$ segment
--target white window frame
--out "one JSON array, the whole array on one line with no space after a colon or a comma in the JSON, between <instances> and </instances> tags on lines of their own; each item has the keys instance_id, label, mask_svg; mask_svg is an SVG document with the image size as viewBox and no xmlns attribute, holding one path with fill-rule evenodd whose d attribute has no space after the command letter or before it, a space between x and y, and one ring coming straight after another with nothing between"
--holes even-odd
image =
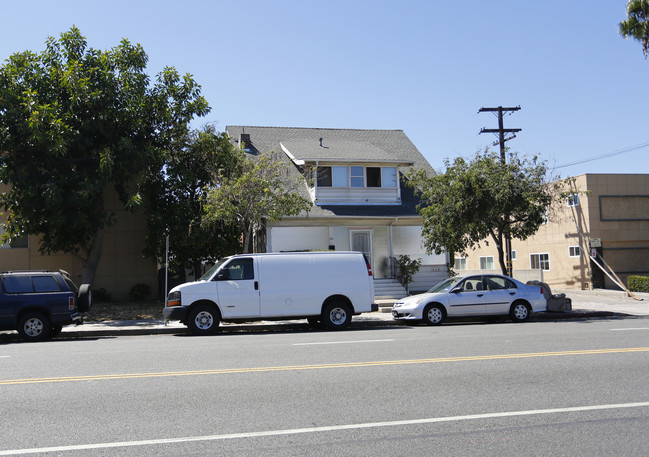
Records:
<instances>
[{"instance_id":1,"label":"white window frame","mask_svg":"<svg viewBox=\"0 0 649 457\"><path fill-rule=\"evenodd\" d=\"M466 257L455 257L454 262L454 269L459 271L460 270L467 270L467 261Z\"/></svg>"},{"instance_id":2,"label":"white window frame","mask_svg":"<svg viewBox=\"0 0 649 457\"><path fill-rule=\"evenodd\" d=\"M494 256L482 256L479 258L479 262L480 270L493 270L494 268ZM489 261L491 265L491 268L483 268L483 260L484 258L485 266L488 266ZM491 260L486 260L489 259Z\"/></svg>"},{"instance_id":3,"label":"white window frame","mask_svg":"<svg viewBox=\"0 0 649 457\"><path fill-rule=\"evenodd\" d=\"M581 255L581 250L580 246L569 246L569 257L580 257Z\"/></svg>"},{"instance_id":4,"label":"white window frame","mask_svg":"<svg viewBox=\"0 0 649 457\"><path fill-rule=\"evenodd\" d=\"M570 207L579 206L580 204L579 198L579 194L571 194L573 195L569 195L566 200L567 202L567 206Z\"/></svg>"},{"instance_id":5,"label":"white window frame","mask_svg":"<svg viewBox=\"0 0 649 457\"><path fill-rule=\"evenodd\" d=\"M550 253L530 253L530 269L536 270L540 269L543 271L550 271ZM538 267L535 268L533 259L536 255ZM541 256L545 256L547 258L542 260ZM543 267L547 265L547 268Z\"/></svg>"},{"instance_id":6,"label":"white window frame","mask_svg":"<svg viewBox=\"0 0 649 457\"><path fill-rule=\"evenodd\" d=\"M330 172L331 186L317 186L326 188L338 188L395 189L399 187L397 167L388 167L365 165L323 165L318 167L322 169L328 168ZM376 168L380 169L380 176L381 186L376 186L368 187L367 182L367 168ZM362 175L356 175L352 176L352 168L362 168ZM352 185L352 180L356 180L358 184L362 177L363 185L356 185ZM316 168L314 179L317 185L318 177Z\"/></svg>"}]
</instances>

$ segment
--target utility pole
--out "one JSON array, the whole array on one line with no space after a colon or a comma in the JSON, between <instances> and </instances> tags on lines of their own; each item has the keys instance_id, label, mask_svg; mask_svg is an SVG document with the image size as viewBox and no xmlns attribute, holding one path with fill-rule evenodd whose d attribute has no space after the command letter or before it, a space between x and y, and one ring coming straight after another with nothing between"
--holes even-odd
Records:
<instances>
[{"instance_id":1,"label":"utility pole","mask_svg":"<svg viewBox=\"0 0 649 457\"><path fill-rule=\"evenodd\" d=\"M479 109L479 113L484 112L497 112L499 129L488 129L482 128L479 133L498 133L500 140L492 145L499 145L500 151L501 162L504 166L506 162L505 147L505 142L510 140L516 137L515 133L520 132L522 129L505 129L503 122L503 112L514 112L520 110L520 106L514 107L504 107L500 106L495 108L487 108L483 107ZM506 236L505 243L506 267L508 276L513 277L512 253L510 236ZM512 136L505 138L505 133L512 133Z\"/></svg>"}]
</instances>

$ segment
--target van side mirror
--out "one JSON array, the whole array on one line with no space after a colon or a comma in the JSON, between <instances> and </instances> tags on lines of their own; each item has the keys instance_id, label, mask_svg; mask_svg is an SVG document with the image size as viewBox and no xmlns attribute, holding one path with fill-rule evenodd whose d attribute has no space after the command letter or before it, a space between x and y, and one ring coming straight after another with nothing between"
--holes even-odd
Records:
<instances>
[{"instance_id":1,"label":"van side mirror","mask_svg":"<svg viewBox=\"0 0 649 457\"><path fill-rule=\"evenodd\" d=\"M218 280L230 280L230 274L229 270L225 269L226 270L222 270L216 275L215 279Z\"/></svg>"}]
</instances>

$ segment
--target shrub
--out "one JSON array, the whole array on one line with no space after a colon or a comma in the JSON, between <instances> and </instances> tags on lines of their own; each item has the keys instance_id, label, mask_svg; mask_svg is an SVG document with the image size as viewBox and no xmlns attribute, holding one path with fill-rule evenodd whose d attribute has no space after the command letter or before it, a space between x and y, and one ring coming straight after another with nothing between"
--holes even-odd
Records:
<instances>
[{"instance_id":1,"label":"shrub","mask_svg":"<svg viewBox=\"0 0 649 457\"><path fill-rule=\"evenodd\" d=\"M141 283L133 285L129 292L129 297L135 301L141 301L147 298L151 293L151 287L147 284Z\"/></svg>"},{"instance_id":2,"label":"shrub","mask_svg":"<svg viewBox=\"0 0 649 457\"><path fill-rule=\"evenodd\" d=\"M99 289L94 289L92 292L93 301L100 302L106 302L110 301L112 297L110 293L104 288L97 288Z\"/></svg>"},{"instance_id":3,"label":"shrub","mask_svg":"<svg viewBox=\"0 0 649 457\"><path fill-rule=\"evenodd\" d=\"M414 276L419 270L422 263L422 259L413 260L412 261L408 255L400 255L396 260L397 271L396 272L396 278L405 288L407 293L409 294L408 285L412 280Z\"/></svg>"},{"instance_id":4,"label":"shrub","mask_svg":"<svg viewBox=\"0 0 649 457\"><path fill-rule=\"evenodd\" d=\"M630 291L635 292L649 292L649 277L639 276L628 276L628 287Z\"/></svg>"}]
</instances>

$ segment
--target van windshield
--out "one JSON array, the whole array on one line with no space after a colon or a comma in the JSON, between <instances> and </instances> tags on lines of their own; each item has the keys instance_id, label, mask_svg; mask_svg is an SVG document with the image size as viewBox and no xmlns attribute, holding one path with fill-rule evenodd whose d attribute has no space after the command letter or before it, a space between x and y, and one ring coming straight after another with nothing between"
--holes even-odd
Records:
<instances>
[{"instance_id":1,"label":"van windshield","mask_svg":"<svg viewBox=\"0 0 649 457\"><path fill-rule=\"evenodd\" d=\"M226 258L220 260L214 265L198 280L202 281L208 281L213 277L215 273L229 258L230 257L226 257Z\"/></svg>"}]
</instances>

